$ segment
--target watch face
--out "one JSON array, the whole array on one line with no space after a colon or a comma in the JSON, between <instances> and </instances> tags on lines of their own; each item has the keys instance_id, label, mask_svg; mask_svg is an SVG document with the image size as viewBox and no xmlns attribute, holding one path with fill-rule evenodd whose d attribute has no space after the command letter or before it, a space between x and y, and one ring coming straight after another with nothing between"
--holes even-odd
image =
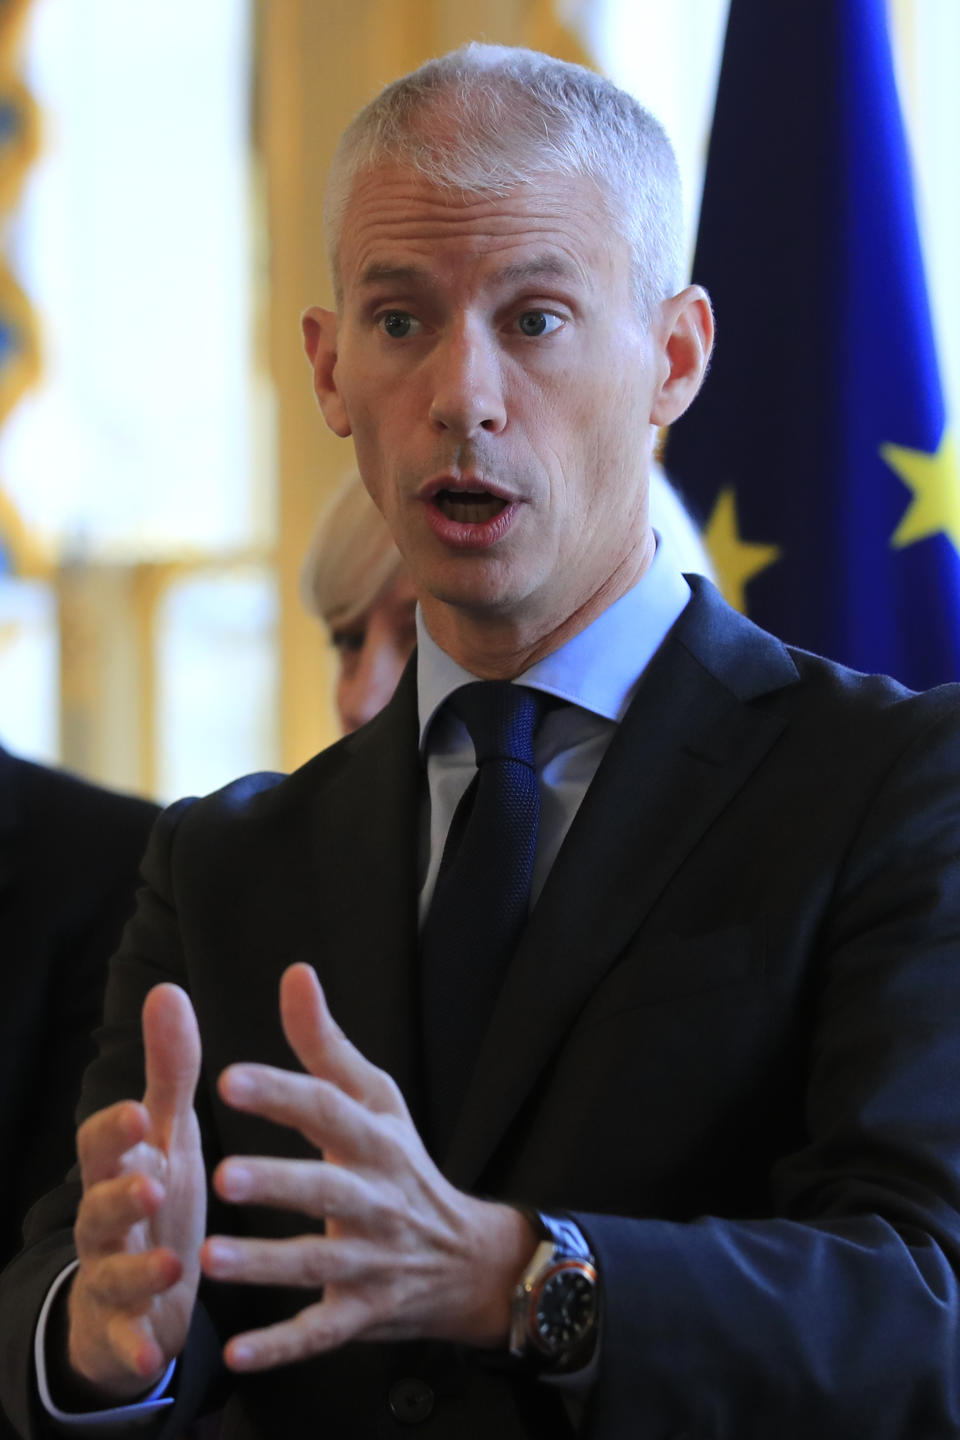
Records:
<instances>
[{"instance_id":1,"label":"watch face","mask_svg":"<svg viewBox=\"0 0 960 1440\"><path fill-rule=\"evenodd\" d=\"M553 1354L561 1354L576 1346L594 1324L596 1312L596 1293L594 1281L577 1268L571 1266L557 1271L547 1278L540 1291L535 1308L536 1329L538 1338L544 1349Z\"/></svg>"}]
</instances>

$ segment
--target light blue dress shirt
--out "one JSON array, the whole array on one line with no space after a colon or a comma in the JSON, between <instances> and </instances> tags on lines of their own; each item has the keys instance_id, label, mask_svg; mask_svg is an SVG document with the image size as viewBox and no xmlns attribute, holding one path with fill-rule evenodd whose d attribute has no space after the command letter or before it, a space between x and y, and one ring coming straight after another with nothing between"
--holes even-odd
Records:
<instances>
[{"instance_id":1,"label":"light blue dress shirt","mask_svg":"<svg viewBox=\"0 0 960 1440\"><path fill-rule=\"evenodd\" d=\"M654 559L637 584L564 645L523 672L514 681L570 703L549 709L538 729L533 750L540 783L541 812L530 904L536 901L579 806L615 732L635 694L645 669L690 599L690 589L666 542L659 535ZM448 830L457 804L476 770L473 746L465 726L451 711L440 709L454 690L477 679L439 648L430 635L418 607L418 697L421 753L426 755L428 793L421 833L428 839L421 857L420 921L424 918L432 896Z\"/></svg>"}]
</instances>

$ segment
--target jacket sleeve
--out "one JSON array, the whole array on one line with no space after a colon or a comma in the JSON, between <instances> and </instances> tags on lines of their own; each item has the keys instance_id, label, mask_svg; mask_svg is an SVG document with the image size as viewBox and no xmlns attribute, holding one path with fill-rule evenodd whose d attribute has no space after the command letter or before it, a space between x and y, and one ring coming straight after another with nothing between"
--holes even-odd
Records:
<instances>
[{"instance_id":1,"label":"jacket sleeve","mask_svg":"<svg viewBox=\"0 0 960 1440\"><path fill-rule=\"evenodd\" d=\"M190 801L182 801L161 815L154 828L142 869L145 887L140 890L136 912L111 963L98 1055L85 1074L78 1115L81 1119L120 1099L143 1096L143 1057L139 1018L143 1000L152 986L165 980L185 985L185 974L170 890L170 856L177 825ZM45 1416L39 1401L32 1351L38 1318L50 1288L74 1256L72 1226L82 1190L76 1166L62 1184L38 1201L26 1219L24 1248L0 1276L0 1398L16 1429L24 1436L39 1437L63 1433ZM198 1305L176 1381L176 1402L150 1435L177 1436L202 1408L204 1395L219 1370L219 1345L202 1307ZM135 1420L130 1433L143 1433Z\"/></svg>"}]
</instances>

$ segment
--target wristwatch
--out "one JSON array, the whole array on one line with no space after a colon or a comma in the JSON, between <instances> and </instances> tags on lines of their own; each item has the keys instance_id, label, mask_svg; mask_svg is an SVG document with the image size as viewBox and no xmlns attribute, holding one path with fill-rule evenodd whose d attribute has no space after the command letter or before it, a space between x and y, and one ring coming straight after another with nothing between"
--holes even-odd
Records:
<instances>
[{"instance_id":1,"label":"wristwatch","mask_svg":"<svg viewBox=\"0 0 960 1440\"><path fill-rule=\"evenodd\" d=\"M529 1266L512 1294L510 1352L513 1357L524 1360L537 1369L563 1373L581 1368L590 1358L596 1339L598 1315L598 1280L596 1266L585 1237L573 1221L522 1208L540 1241Z\"/></svg>"}]
</instances>

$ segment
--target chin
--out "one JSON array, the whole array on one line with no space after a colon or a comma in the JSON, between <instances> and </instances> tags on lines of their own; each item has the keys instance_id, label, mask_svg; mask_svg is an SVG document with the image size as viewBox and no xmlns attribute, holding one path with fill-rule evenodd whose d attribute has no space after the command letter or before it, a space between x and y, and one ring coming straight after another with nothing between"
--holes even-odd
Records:
<instances>
[{"instance_id":1,"label":"chin","mask_svg":"<svg viewBox=\"0 0 960 1440\"><path fill-rule=\"evenodd\" d=\"M482 619L485 615L497 616L524 602L530 587L518 583L516 578L502 574L502 567L473 566L467 571L458 566L459 573L452 574L446 566L443 572L423 575L419 583L439 603L464 612L473 618Z\"/></svg>"}]
</instances>

